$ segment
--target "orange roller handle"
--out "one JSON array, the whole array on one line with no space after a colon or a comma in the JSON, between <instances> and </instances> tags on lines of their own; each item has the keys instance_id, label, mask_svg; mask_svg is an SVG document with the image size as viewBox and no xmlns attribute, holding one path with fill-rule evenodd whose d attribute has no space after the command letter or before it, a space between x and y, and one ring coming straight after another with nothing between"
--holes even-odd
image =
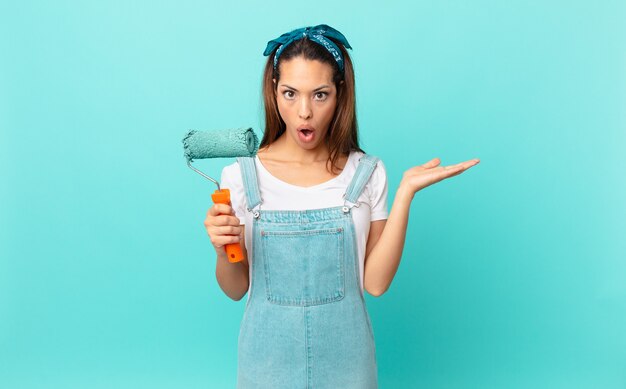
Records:
<instances>
[{"instance_id":1,"label":"orange roller handle","mask_svg":"<svg viewBox=\"0 0 626 389\"><path fill-rule=\"evenodd\" d=\"M241 247L239 243L233 243L229 244L225 244L225 248L229 262L234 263L239 262L243 260L243 253ZM223 188L220 190L216 190L211 196L214 203L226 204L230 205L230 194L229 189Z\"/></svg>"}]
</instances>

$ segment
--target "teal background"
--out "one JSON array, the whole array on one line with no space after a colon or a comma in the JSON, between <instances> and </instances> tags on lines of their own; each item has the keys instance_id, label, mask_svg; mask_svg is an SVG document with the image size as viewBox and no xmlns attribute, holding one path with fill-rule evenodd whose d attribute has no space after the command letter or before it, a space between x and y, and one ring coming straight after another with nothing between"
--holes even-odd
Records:
<instances>
[{"instance_id":1,"label":"teal background","mask_svg":"<svg viewBox=\"0 0 626 389\"><path fill-rule=\"evenodd\" d=\"M366 296L376 338L381 388L626 388L626 161L626 4L622 1L545 1L335 2L154 2L2 1L0 9L0 388L234 388L237 338L245 301L230 301L215 280L215 254L202 224L215 186L186 167L181 140L187 130L252 126L260 136L263 122L260 88L265 42L293 28L326 22L344 33L352 46L357 80L358 118L363 149L382 158L388 170L390 207L404 170L439 156L443 166L478 157L481 163L460 175L425 189L414 196L402 263L389 291L379 298ZM218 177L229 160L198 161L197 167Z\"/></svg>"}]
</instances>

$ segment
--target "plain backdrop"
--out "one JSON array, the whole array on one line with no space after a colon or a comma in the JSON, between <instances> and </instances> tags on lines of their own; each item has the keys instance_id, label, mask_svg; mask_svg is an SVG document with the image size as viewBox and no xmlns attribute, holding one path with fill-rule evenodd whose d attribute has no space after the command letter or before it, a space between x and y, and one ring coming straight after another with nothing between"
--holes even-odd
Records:
<instances>
[{"instance_id":1,"label":"plain backdrop","mask_svg":"<svg viewBox=\"0 0 626 389\"><path fill-rule=\"evenodd\" d=\"M266 42L294 28L325 23L344 33L353 48L357 87L357 111L362 148L384 160L389 177L389 207L405 170L439 156L444 166L479 157L481 163L462 174L418 192L413 200L402 263L390 288L382 297L365 297L375 331L380 388L626 388L626 159L626 4L622 1L402 1L228 2L142 1L1 1L0 16L0 388L234 388L236 380L237 338L245 301L233 302L220 289L215 278L215 254L203 225L215 185L187 168L181 141L186 131L252 127L261 137L264 122L260 89ZM234 159L197 161L196 167L217 177Z\"/></svg>"}]
</instances>

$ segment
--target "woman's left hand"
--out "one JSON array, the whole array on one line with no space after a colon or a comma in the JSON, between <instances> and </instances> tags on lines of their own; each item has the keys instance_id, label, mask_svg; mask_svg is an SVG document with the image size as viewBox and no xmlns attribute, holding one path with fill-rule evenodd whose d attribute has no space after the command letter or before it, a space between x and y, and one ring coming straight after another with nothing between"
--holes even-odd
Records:
<instances>
[{"instance_id":1,"label":"woman's left hand","mask_svg":"<svg viewBox=\"0 0 626 389\"><path fill-rule=\"evenodd\" d=\"M439 158L435 158L422 165L416 166L411 168L404 173L400 185L399 189L404 191L411 196L416 192L424 188L447 178L455 176L480 162L480 159L474 159L448 166L438 166L441 162Z\"/></svg>"}]
</instances>

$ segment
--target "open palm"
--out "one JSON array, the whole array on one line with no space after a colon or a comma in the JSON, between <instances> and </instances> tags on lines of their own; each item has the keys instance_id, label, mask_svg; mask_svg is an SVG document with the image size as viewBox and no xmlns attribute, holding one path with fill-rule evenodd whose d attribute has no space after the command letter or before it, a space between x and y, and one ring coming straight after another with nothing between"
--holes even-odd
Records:
<instances>
[{"instance_id":1,"label":"open palm","mask_svg":"<svg viewBox=\"0 0 626 389\"><path fill-rule=\"evenodd\" d=\"M400 187L404 187L408 192L414 193L424 188L447 178L455 176L461 173L471 167L479 163L480 159L474 159L462 162L454 165L446 166L439 166L440 162L439 158L435 158L422 165L413 167L404 172Z\"/></svg>"}]
</instances>

